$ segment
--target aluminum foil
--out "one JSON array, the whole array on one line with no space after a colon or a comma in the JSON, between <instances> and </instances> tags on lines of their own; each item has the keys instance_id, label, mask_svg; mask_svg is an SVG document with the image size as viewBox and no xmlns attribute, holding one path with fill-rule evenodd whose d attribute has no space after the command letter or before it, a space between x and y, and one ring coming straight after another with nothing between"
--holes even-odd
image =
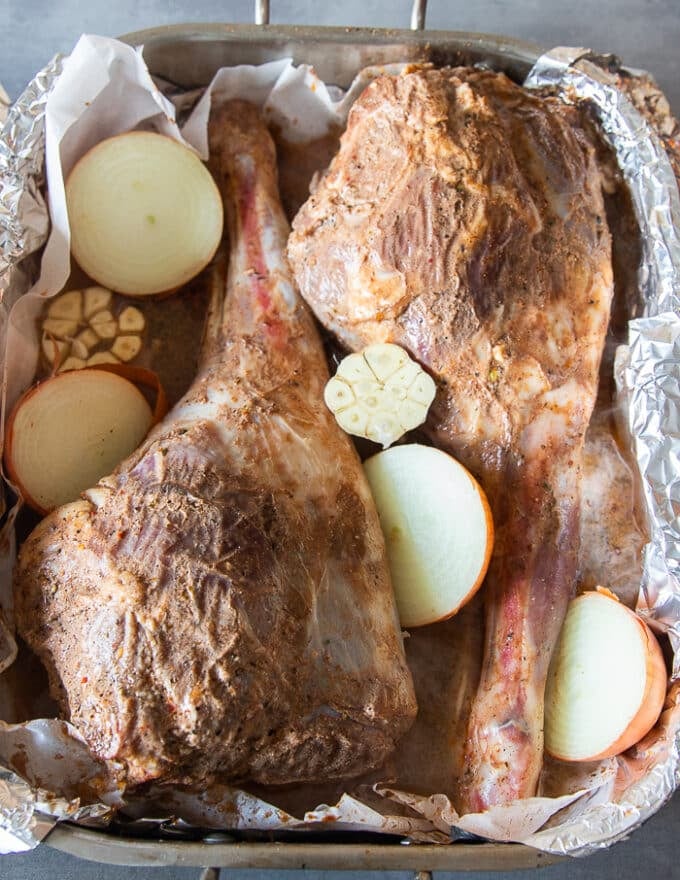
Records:
<instances>
[{"instance_id":1,"label":"aluminum foil","mask_svg":"<svg viewBox=\"0 0 680 880\"><path fill-rule=\"evenodd\" d=\"M63 59L59 55L41 71L9 110L0 137L0 291L5 294L8 270L43 244L48 233L44 200L40 192L44 160L44 113L49 91L62 69Z\"/></svg>"},{"instance_id":2,"label":"aluminum foil","mask_svg":"<svg viewBox=\"0 0 680 880\"><path fill-rule=\"evenodd\" d=\"M10 106L4 89L0 87L0 363L5 361L6 326L12 303L27 287L30 258L45 242L48 232L47 212L40 188L43 179L45 126L44 117L47 95L62 69L62 58L57 56L37 75L14 105ZM9 568L14 553L1 553L0 564L0 673L14 661L17 649L12 631L2 610L11 607L2 588L9 589ZM5 488L3 484L0 500L0 520L5 519L0 534L0 547L14 544L13 514L6 518Z\"/></svg>"},{"instance_id":3,"label":"aluminum foil","mask_svg":"<svg viewBox=\"0 0 680 880\"><path fill-rule=\"evenodd\" d=\"M680 226L680 207L676 183L664 150L644 120L618 90L608 72L590 61L585 50L557 49L540 58L526 82L530 87L554 87L566 101L590 100L596 108L602 128L616 152L621 169L631 189L645 249L639 279L646 307L644 317L631 322L629 344L618 356L617 371L620 391L628 404L630 432L638 458L649 515L650 541L645 553L645 577L639 609L659 628L668 632L675 651L674 676L680 675L680 544L674 506L677 502L680 468L677 464L680 403L680 319L675 315L680 301L680 248L676 234ZM46 212L40 190L43 171L44 114L47 96L62 68L62 59L57 58L39 74L9 112L0 140L0 320L5 320L12 302L26 287L27 275L34 267L26 256L37 251L47 238ZM615 804L593 797L591 805L570 820L530 835L525 842L550 852L581 854L613 843L658 809L678 785L680 774L678 729L680 713L670 704L663 723L666 736L640 747L638 764L646 770L625 786ZM108 818L111 809L102 805L81 808L78 799L55 798L9 771L0 769L0 852L27 849L41 841L57 821L65 818L90 824Z\"/></svg>"},{"instance_id":4,"label":"aluminum foil","mask_svg":"<svg viewBox=\"0 0 680 880\"><path fill-rule=\"evenodd\" d=\"M641 235L642 257L638 276L640 293L644 303L643 317L629 322L629 346L618 353L616 370L619 391L626 399L630 429L645 495L651 540L645 550L642 595L638 610L659 629L668 633L675 652L673 678L680 676L680 519L676 512L680 496L680 320L680 197L674 171L659 138L618 87L613 76L589 59L589 50L560 48L541 56L526 80L527 87L552 87L567 101L589 100L596 111L602 132L615 151L618 163L631 194Z\"/></svg>"},{"instance_id":5,"label":"aluminum foil","mask_svg":"<svg viewBox=\"0 0 680 880\"><path fill-rule=\"evenodd\" d=\"M616 154L617 162L630 191L640 232L642 257L637 280L645 309L641 318L630 321L628 345L617 352L616 365L617 388L626 406L630 435L638 464L645 501L650 540L644 550L644 566L638 610L656 629L668 633L674 653L672 679L680 678L680 517L677 513L680 491L680 204L677 181L666 152L654 131L618 87L606 64L597 64L589 50L558 47L539 58L524 85L536 88L552 87L566 102L590 101L604 135ZM585 853L618 840L660 807L680 784L680 728L668 731L671 741L667 756L626 792L619 804L599 805L565 828L554 829L552 840L541 841L551 852Z\"/></svg>"},{"instance_id":6,"label":"aluminum foil","mask_svg":"<svg viewBox=\"0 0 680 880\"><path fill-rule=\"evenodd\" d=\"M109 808L103 805L96 805L81 807L78 799L71 800L55 797L51 793L31 787L20 777L8 770L0 767L0 852L18 852L31 849L47 835L57 821L67 819L79 822L90 822L111 813Z\"/></svg>"}]
</instances>

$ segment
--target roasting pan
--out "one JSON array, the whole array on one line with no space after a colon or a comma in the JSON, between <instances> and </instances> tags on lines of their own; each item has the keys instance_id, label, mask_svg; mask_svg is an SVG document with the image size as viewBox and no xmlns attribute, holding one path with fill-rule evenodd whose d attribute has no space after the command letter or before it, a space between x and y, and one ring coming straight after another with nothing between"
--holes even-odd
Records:
<instances>
[{"instance_id":1,"label":"roasting pan","mask_svg":"<svg viewBox=\"0 0 680 880\"><path fill-rule=\"evenodd\" d=\"M151 73L185 89L207 85L218 67L241 64L258 64L286 57L313 65L322 80L345 88L362 67L401 61L432 61L437 64L486 63L521 82L544 50L537 45L507 37L456 31L429 31L424 28L425 0L414 0L410 29L389 29L269 26L269 0L255 0L255 24L186 24L153 28L126 34L120 38L129 45L140 46ZM104 863L131 866L208 866L203 877L217 877L219 867L232 868L343 870L412 870L424 877L432 870L451 871L508 870L537 867L555 862L558 858L519 844L460 842L450 845L405 845L394 838L348 834L300 835L291 839L244 839L238 835L213 833L201 841L122 833L119 827L104 831L59 822L47 839L47 845L72 855Z\"/></svg>"}]
</instances>

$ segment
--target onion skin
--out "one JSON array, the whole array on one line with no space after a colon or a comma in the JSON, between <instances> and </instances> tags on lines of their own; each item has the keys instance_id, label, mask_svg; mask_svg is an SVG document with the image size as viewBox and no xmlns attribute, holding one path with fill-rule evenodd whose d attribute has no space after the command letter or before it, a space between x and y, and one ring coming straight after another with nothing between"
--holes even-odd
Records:
<instances>
[{"instance_id":1,"label":"onion skin","mask_svg":"<svg viewBox=\"0 0 680 880\"><path fill-rule=\"evenodd\" d=\"M136 386L141 386L150 390L154 395L154 401L152 427L160 422L167 413L169 408L166 394L157 373L147 368L127 363L119 364L97 364L88 368L112 373L126 379Z\"/></svg>"},{"instance_id":2,"label":"onion skin","mask_svg":"<svg viewBox=\"0 0 680 880\"><path fill-rule=\"evenodd\" d=\"M468 591L458 604L447 613L420 625L429 625L446 621L450 619L472 600L483 584L489 567L494 545L495 535L493 519L490 506L485 492L473 476L468 474L475 487L485 515L487 539L486 549L479 575Z\"/></svg>"},{"instance_id":3,"label":"onion skin","mask_svg":"<svg viewBox=\"0 0 680 880\"><path fill-rule=\"evenodd\" d=\"M646 640L647 680L646 686L639 710L621 736L607 749L597 754L590 756L584 760L599 760L620 754L641 740L653 727L662 711L665 699L668 675L662 652L658 642L648 625L629 609L628 610L644 633L642 637Z\"/></svg>"},{"instance_id":4,"label":"onion skin","mask_svg":"<svg viewBox=\"0 0 680 880\"><path fill-rule=\"evenodd\" d=\"M20 477L14 467L14 452L15 436L14 425L19 408L36 393L44 383L50 381L54 377L50 376L44 382L38 383L27 390L19 399L8 417L5 435L3 457L4 470L9 482L17 488L24 502L40 515L46 515L49 511L27 493Z\"/></svg>"},{"instance_id":5,"label":"onion skin","mask_svg":"<svg viewBox=\"0 0 680 880\"><path fill-rule=\"evenodd\" d=\"M63 377L101 372L112 373L137 388L137 392L141 394L140 386L150 389L155 395L154 410L150 410L151 418L147 432L162 418L167 410L167 400L159 379L153 371L127 364L118 365L98 365L67 373L54 374L30 387L19 399L14 406L7 420L3 457L3 465L6 476L16 489L24 502L37 513L43 516L49 513L52 507L46 507L27 490L24 480L15 466L15 449L18 438L15 428L18 415L26 404L38 393L42 393L50 383L62 381Z\"/></svg>"},{"instance_id":6,"label":"onion skin","mask_svg":"<svg viewBox=\"0 0 680 880\"><path fill-rule=\"evenodd\" d=\"M620 608L633 619L640 632L640 637L645 646L646 672L645 687L639 708L619 737L606 748L596 753L580 756L576 758L562 754L546 743L546 750L552 757L567 762L585 762L601 760L619 755L633 746L646 736L656 723L663 709L667 688L668 674L661 647L650 627L634 611L620 603L615 594L605 588L599 587L594 591L589 591L576 598L573 602L588 601L588 597L594 593L604 596L618 603Z\"/></svg>"}]
</instances>

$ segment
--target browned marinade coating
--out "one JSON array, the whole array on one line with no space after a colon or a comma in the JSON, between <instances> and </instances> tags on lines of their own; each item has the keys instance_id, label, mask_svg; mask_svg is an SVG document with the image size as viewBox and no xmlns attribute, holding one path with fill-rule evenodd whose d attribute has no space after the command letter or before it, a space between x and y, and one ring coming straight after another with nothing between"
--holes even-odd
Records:
<instances>
[{"instance_id":1,"label":"browned marinade coating","mask_svg":"<svg viewBox=\"0 0 680 880\"><path fill-rule=\"evenodd\" d=\"M284 253L288 230L278 199L274 148L258 112L250 104L232 103L213 111L210 124L211 166L224 198L231 249L227 281L222 258L212 271L213 296L199 372L190 390L128 460L79 500L50 514L21 548L15 582L16 617L20 633L43 660L62 708L99 757L122 764L129 787L151 780L195 783L212 778L280 783L350 776L380 764L415 717L415 700L403 650L378 519L355 450L322 404L327 372L323 350L311 316L295 290Z\"/></svg>"},{"instance_id":2,"label":"browned marinade coating","mask_svg":"<svg viewBox=\"0 0 680 880\"><path fill-rule=\"evenodd\" d=\"M612 286L610 242L594 150L576 108L526 91L499 73L469 69L421 69L374 80L354 105L337 156L294 221L288 252L300 290L322 323L352 350L381 340L399 343L432 372L439 388L426 428L432 442L455 455L479 477L491 499L496 529L496 546L485 586L486 606L485 660L468 727L462 805L472 811L534 794L542 759L543 690L550 656L577 573L580 462L583 440L596 396L598 372L609 315Z\"/></svg>"}]
</instances>

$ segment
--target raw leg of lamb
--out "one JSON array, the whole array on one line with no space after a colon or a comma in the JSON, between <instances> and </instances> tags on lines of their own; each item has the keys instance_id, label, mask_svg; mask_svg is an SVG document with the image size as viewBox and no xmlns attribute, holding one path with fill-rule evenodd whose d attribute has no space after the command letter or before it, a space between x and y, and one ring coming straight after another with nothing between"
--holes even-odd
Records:
<instances>
[{"instance_id":1,"label":"raw leg of lamb","mask_svg":"<svg viewBox=\"0 0 680 880\"><path fill-rule=\"evenodd\" d=\"M434 375L439 389L426 428L433 442L453 454L479 476L493 505L497 542L487 582L485 656L480 684L471 712L466 747L467 774L460 795L461 808L471 812L534 794L542 759L543 692L548 663L575 580L579 532L579 463L584 436L594 402L612 291L611 255L599 174L587 130L574 107L528 93L498 73L468 69L420 70L373 81L354 105L337 156L294 221L288 252L300 290L323 324L353 350L381 340L401 344Z\"/></svg>"},{"instance_id":2,"label":"raw leg of lamb","mask_svg":"<svg viewBox=\"0 0 680 880\"><path fill-rule=\"evenodd\" d=\"M78 501L52 512L32 533L20 551L14 590L18 631L43 660L62 708L100 758L123 765L129 787L152 780L194 783L211 778L279 783L348 776L380 764L415 718L416 705L394 604L378 519L356 453L323 405L322 395L327 376L325 357L311 316L295 290L284 253L288 230L278 199L274 147L255 107L233 102L213 111L210 124L211 167L223 194L232 248L227 285L223 261L215 266L213 299L198 376L185 396L129 459Z\"/></svg>"}]
</instances>

